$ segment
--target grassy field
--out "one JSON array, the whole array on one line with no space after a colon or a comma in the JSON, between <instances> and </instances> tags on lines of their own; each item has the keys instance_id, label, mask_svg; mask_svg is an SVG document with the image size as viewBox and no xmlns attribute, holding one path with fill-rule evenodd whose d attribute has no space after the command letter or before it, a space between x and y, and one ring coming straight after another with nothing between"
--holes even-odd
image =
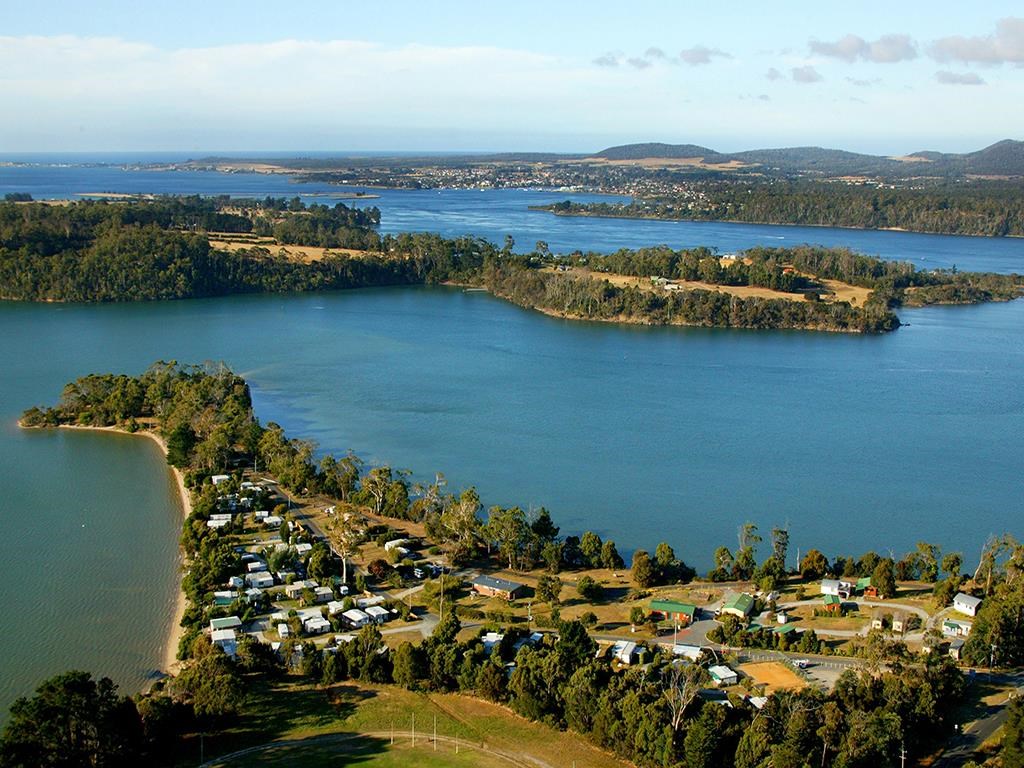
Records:
<instances>
[{"instance_id":1,"label":"grassy field","mask_svg":"<svg viewBox=\"0 0 1024 768\"><path fill-rule=\"evenodd\" d=\"M343 683L326 690L288 680L275 683L258 683L235 727L220 735L205 737L205 757L214 766L279 766L300 764L308 768L344 763L377 767L454 765L493 766L526 765L537 767L563 765L572 760L580 768L611 768L624 763L600 751L578 736L526 721L502 707L460 695L413 693L397 687ZM177 765L195 764L199 755L198 735L190 740L190 751ZM215 756L245 751L233 759L219 759ZM438 738L436 747L432 740L435 727ZM411 741L415 729L416 746Z\"/></svg>"},{"instance_id":2,"label":"grassy field","mask_svg":"<svg viewBox=\"0 0 1024 768\"><path fill-rule=\"evenodd\" d=\"M725 293L742 298L758 297L768 299L779 299L801 302L805 300L803 293L789 293L758 286L735 286L712 284L699 281L673 280L683 290L701 290ZM574 267L568 271L573 274L605 280L618 287L632 286L651 291L662 291L659 287L654 286L649 278L601 272L594 272L586 268ZM862 306L871 291L867 289L832 280L819 280L833 295L824 294L821 298L825 302L846 301ZM543 271L554 271L553 267Z\"/></svg>"},{"instance_id":3,"label":"grassy field","mask_svg":"<svg viewBox=\"0 0 1024 768\"><path fill-rule=\"evenodd\" d=\"M325 248L313 246L281 245L273 237L263 237L252 235L236 235L225 233L210 233L210 247L225 251L234 252L256 247L265 248L275 255L283 255L295 261L306 263L323 259L325 255L339 255L362 256L366 255L365 251L342 248Z\"/></svg>"}]
</instances>

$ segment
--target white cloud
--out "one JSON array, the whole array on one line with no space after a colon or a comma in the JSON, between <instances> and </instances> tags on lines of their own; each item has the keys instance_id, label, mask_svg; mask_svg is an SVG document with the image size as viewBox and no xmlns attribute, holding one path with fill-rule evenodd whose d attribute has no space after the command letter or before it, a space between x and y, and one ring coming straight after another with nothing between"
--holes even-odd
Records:
<instances>
[{"instance_id":1,"label":"white cloud","mask_svg":"<svg viewBox=\"0 0 1024 768\"><path fill-rule=\"evenodd\" d=\"M953 85L984 85L985 81L981 77L974 73L956 73L948 71L938 71L934 77L939 83Z\"/></svg>"},{"instance_id":2,"label":"white cloud","mask_svg":"<svg viewBox=\"0 0 1024 768\"><path fill-rule=\"evenodd\" d=\"M699 45L694 47L680 51L679 56L680 60L691 66L702 65L711 63L712 59L717 57L722 58L732 58L731 55L718 49L714 49Z\"/></svg>"},{"instance_id":3,"label":"white cloud","mask_svg":"<svg viewBox=\"0 0 1024 768\"><path fill-rule=\"evenodd\" d=\"M930 46L928 55L940 62L955 61L993 65L1005 63L1024 64L1024 18L1011 17L998 20L994 34L970 37L957 35L939 39Z\"/></svg>"},{"instance_id":4,"label":"white cloud","mask_svg":"<svg viewBox=\"0 0 1024 768\"><path fill-rule=\"evenodd\" d=\"M805 65L806 66L796 67L791 69L791 75L794 82L805 84L820 82L824 79L813 66Z\"/></svg>"},{"instance_id":5,"label":"white cloud","mask_svg":"<svg viewBox=\"0 0 1024 768\"><path fill-rule=\"evenodd\" d=\"M809 46L811 51L820 55L840 59L851 63L860 60L876 63L894 63L917 58L917 46L908 35L896 34L885 35L872 42L853 34L848 34L834 42L810 41Z\"/></svg>"}]
</instances>

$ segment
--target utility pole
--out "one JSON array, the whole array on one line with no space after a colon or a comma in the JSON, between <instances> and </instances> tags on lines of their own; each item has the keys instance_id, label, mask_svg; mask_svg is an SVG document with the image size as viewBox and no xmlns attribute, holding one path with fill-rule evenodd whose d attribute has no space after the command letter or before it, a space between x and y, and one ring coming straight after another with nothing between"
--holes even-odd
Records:
<instances>
[{"instance_id":1,"label":"utility pole","mask_svg":"<svg viewBox=\"0 0 1024 768\"><path fill-rule=\"evenodd\" d=\"M435 713L434 717L433 732L433 751L437 752L437 718Z\"/></svg>"},{"instance_id":2,"label":"utility pole","mask_svg":"<svg viewBox=\"0 0 1024 768\"><path fill-rule=\"evenodd\" d=\"M412 717L412 746L415 747L415 715L413 712Z\"/></svg>"},{"instance_id":3,"label":"utility pole","mask_svg":"<svg viewBox=\"0 0 1024 768\"><path fill-rule=\"evenodd\" d=\"M900 759L901 761L901 768L905 768L907 754L903 744L901 743Z\"/></svg>"}]
</instances>

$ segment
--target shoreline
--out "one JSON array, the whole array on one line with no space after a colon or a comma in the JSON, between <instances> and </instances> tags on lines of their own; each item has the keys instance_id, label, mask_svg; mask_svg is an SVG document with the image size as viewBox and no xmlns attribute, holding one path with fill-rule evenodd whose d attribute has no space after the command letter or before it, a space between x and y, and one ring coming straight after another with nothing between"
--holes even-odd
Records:
<instances>
[{"instance_id":1,"label":"shoreline","mask_svg":"<svg viewBox=\"0 0 1024 768\"><path fill-rule=\"evenodd\" d=\"M1022 239L1024 235L1016 234L994 235L938 232L897 227L869 227L841 225L784 222L750 221L720 218L703 219L689 218L669 218L665 217L608 213L574 212L562 212L551 210L545 206L529 206L528 210L569 218L597 218L646 221L681 222L703 224L723 223L756 226L798 227L847 230L865 232L900 232L910 234L943 236L948 237L961 237L982 238L995 240L1006 239Z\"/></svg>"},{"instance_id":2,"label":"shoreline","mask_svg":"<svg viewBox=\"0 0 1024 768\"><path fill-rule=\"evenodd\" d=\"M175 579L176 595L169 633L165 641L160 662L160 671L167 675L176 674L180 669L180 664L177 658L178 645L183 634L181 623L186 607L186 597L182 588L183 568L183 560L180 542L177 546L177 556L176 560L177 572ZM135 433L116 427L103 427L62 424L54 428L83 431L104 432L115 434L148 438L157 444L166 459L168 453L166 444L162 437L152 431L141 429ZM181 524L192 514L192 508L190 494L184 482L184 477L177 467L167 464L175 479L182 511ZM55 427L37 426L25 426L19 418L18 427L22 429L49 429Z\"/></svg>"}]
</instances>

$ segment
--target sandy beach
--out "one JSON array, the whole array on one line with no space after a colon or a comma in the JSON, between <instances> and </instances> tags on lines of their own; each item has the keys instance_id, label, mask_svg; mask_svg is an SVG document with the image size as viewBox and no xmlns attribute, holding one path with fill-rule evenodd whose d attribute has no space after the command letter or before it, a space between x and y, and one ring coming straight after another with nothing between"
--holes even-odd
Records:
<instances>
[{"instance_id":1,"label":"sandy beach","mask_svg":"<svg viewBox=\"0 0 1024 768\"><path fill-rule=\"evenodd\" d=\"M179 643L183 632L181 622L186 606L186 597L181 588L183 557L179 546L176 572L177 594L169 632L164 647L161 669L164 673L175 674L179 669L179 663L176 657ZM133 433L116 427L96 427L73 425L58 425L60 429L108 432L132 436L146 437L154 441L167 456L167 447L162 437L152 431L142 430ZM182 512L182 524L191 514L192 509L189 491L185 486L183 474L178 468L168 465L168 469L173 473L178 489ZM48 427L25 427L19 420L19 428L46 428Z\"/></svg>"}]
</instances>

